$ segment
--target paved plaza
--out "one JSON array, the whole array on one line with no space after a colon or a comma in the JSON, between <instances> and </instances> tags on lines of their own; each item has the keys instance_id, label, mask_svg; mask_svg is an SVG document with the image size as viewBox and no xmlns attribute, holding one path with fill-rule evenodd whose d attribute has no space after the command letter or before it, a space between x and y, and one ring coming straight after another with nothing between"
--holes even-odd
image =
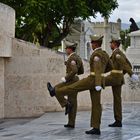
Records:
<instances>
[{"instance_id":1,"label":"paved plaza","mask_svg":"<svg viewBox=\"0 0 140 140\"><path fill-rule=\"evenodd\" d=\"M108 124L113 122L113 118L112 105L103 105L102 121L101 128L101 135L99 136L93 135L89 135L85 134L85 131L91 129L89 126L90 115L90 111L82 111L77 113L76 128L74 129L67 129L62 126L67 123L67 116L64 115L64 112L57 112L47 113L38 118L22 119L9 119L1 120L0 123L0 140L94 140L140 140L140 103L128 103L123 105L123 127L121 128L112 128L108 127Z\"/></svg>"}]
</instances>

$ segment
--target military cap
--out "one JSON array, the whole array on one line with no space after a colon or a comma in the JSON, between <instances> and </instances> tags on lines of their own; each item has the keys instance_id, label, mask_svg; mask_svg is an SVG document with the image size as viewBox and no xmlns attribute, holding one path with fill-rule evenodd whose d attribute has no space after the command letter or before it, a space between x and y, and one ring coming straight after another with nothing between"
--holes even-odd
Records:
<instances>
[{"instance_id":1,"label":"military cap","mask_svg":"<svg viewBox=\"0 0 140 140\"><path fill-rule=\"evenodd\" d=\"M95 42L99 41L103 41L102 40L104 36L98 35L90 35L91 41L92 42L97 41Z\"/></svg>"},{"instance_id":2,"label":"military cap","mask_svg":"<svg viewBox=\"0 0 140 140\"><path fill-rule=\"evenodd\" d=\"M122 39L121 41L121 38L112 38L112 41L111 39L110 43L114 42L121 43Z\"/></svg>"},{"instance_id":3,"label":"military cap","mask_svg":"<svg viewBox=\"0 0 140 140\"><path fill-rule=\"evenodd\" d=\"M67 50L67 48L71 48L75 50L77 46L77 43L73 42L72 42L65 40L64 42Z\"/></svg>"}]
</instances>

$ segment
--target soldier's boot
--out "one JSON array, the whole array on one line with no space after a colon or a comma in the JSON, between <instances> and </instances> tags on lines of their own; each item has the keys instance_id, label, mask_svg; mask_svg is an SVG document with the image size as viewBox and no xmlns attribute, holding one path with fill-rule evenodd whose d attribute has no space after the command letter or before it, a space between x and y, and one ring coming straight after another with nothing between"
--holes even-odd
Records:
<instances>
[{"instance_id":1,"label":"soldier's boot","mask_svg":"<svg viewBox=\"0 0 140 140\"><path fill-rule=\"evenodd\" d=\"M122 122L120 121L115 121L114 123L107 125L110 127L122 127Z\"/></svg>"},{"instance_id":2,"label":"soldier's boot","mask_svg":"<svg viewBox=\"0 0 140 140\"><path fill-rule=\"evenodd\" d=\"M54 89L49 81L47 84L47 87L51 97L55 96L55 87Z\"/></svg>"},{"instance_id":3,"label":"soldier's boot","mask_svg":"<svg viewBox=\"0 0 140 140\"><path fill-rule=\"evenodd\" d=\"M85 131L86 134L99 135L101 134L100 129L94 128L88 131Z\"/></svg>"},{"instance_id":4,"label":"soldier's boot","mask_svg":"<svg viewBox=\"0 0 140 140\"><path fill-rule=\"evenodd\" d=\"M67 124L65 125L64 126L64 127L69 128L76 128L74 127L76 126Z\"/></svg>"},{"instance_id":5,"label":"soldier's boot","mask_svg":"<svg viewBox=\"0 0 140 140\"><path fill-rule=\"evenodd\" d=\"M68 102L65 107L65 115L69 114L72 110L72 104L69 102Z\"/></svg>"}]
</instances>

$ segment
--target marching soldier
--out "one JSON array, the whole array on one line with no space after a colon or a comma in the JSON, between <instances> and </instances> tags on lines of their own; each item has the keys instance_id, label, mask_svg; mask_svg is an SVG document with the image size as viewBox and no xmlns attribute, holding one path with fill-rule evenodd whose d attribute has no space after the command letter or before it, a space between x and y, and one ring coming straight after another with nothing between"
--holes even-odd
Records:
<instances>
[{"instance_id":1,"label":"marching soldier","mask_svg":"<svg viewBox=\"0 0 140 140\"><path fill-rule=\"evenodd\" d=\"M62 83L60 83L54 87L58 89L64 87L73 83L79 80L78 76L76 75L83 74L84 72L83 64L81 59L75 52L77 44L76 43L72 43L64 41L66 42L64 42L66 46L66 53L68 56L68 57L67 61L65 61L66 69L66 76L61 78ZM75 92L75 94L68 95L68 103L65 105L63 105L59 99L59 96L56 96L56 98L57 98L59 102L62 107L65 107L65 115L69 114L68 115L68 124L67 124L63 126L69 128L73 128L75 127L75 123L77 108L77 92ZM49 87L49 84L48 85Z\"/></svg>"},{"instance_id":2,"label":"marching soldier","mask_svg":"<svg viewBox=\"0 0 140 140\"><path fill-rule=\"evenodd\" d=\"M58 89L57 87L53 88L49 83L48 89L53 96L59 97L58 99L62 106L64 106L68 104L68 100L67 100L63 97L66 95L72 95L78 92L80 92L86 90L90 90L90 94L92 103L91 124L92 129L88 131L84 132L87 134L93 134L100 135L100 131L101 115L102 110L100 101L101 89L104 88L104 74L108 68L108 71L110 66L111 68L109 57L107 53L101 49L101 47L103 36L99 36L95 35L97 36L91 36L91 40L92 48L94 51L91 56L90 59L90 74L88 77L78 81L73 84Z\"/></svg>"},{"instance_id":3,"label":"marching soldier","mask_svg":"<svg viewBox=\"0 0 140 140\"><path fill-rule=\"evenodd\" d=\"M113 98L113 102L114 116L115 122L111 124L109 124L109 127L122 127L122 109L121 94L122 86L124 83L124 76L127 72L133 81L138 81L138 76L133 73L132 68L132 67L129 61L126 57L120 50L119 48L121 41L120 39L115 39L115 38L110 42L111 44L110 46L112 50L112 54L110 58L113 64L113 69L110 74L105 79L105 85L108 86L112 86Z\"/></svg>"}]
</instances>

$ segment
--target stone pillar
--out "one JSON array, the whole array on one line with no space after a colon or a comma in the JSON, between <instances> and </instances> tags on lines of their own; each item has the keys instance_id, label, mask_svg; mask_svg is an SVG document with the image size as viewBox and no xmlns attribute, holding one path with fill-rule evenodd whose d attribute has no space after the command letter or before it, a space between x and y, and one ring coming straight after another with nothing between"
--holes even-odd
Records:
<instances>
[{"instance_id":1,"label":"stone pillar","mask_svg":"<svg viewBox=\"0 0 140 140\"><path fill-rule=\"evenodd\" d=\"M105 18L104 21L104 34L103 32L104 36L103 47L104 51L105 49L110 56L111 54L111 50L109 46L110 44L109 43L110 39L110 35L109 31L110 27L108 22L108 18Z\"/></svg>"},{"instance_id":2,"label":"stone pillar","mask_svg":"<svg viewBox=\"0 0 140 140\"><path fill-rule=\"evenodd\" d=\"M5 65L4 67L5 62L4 62L6 57L11 57L12 55L12 38L15 37L15 13L14 9L13 9L10 7L4 4L0 3L0 118L4 118L4 105L5 89L5 84L4 86L5 80L4 73L4 69Z\"/></svg>"},{"instance_id":3,"label":"stone pillar","mask_svg":"<svg viewBox=\"0 0 140 140\"><path fill-rule=\"evenodd\" d=\"M15 13L14 9L13 9L10 7L1 3L0 4L0 57L11 57L12 53L11 55L12 38L15 37Z\"/></svg>"},{"instance_id":4,"label":"stone pillar","mask_svg":"<svg viewBox=\"0 0 140 140\"><path fill-rule=\"evenodd\" d=\"M3 93L5 93L4 82L4 58L0 58L0 118L4 118L4 98L5 94Z\"/></svg>"}]
</instances>

